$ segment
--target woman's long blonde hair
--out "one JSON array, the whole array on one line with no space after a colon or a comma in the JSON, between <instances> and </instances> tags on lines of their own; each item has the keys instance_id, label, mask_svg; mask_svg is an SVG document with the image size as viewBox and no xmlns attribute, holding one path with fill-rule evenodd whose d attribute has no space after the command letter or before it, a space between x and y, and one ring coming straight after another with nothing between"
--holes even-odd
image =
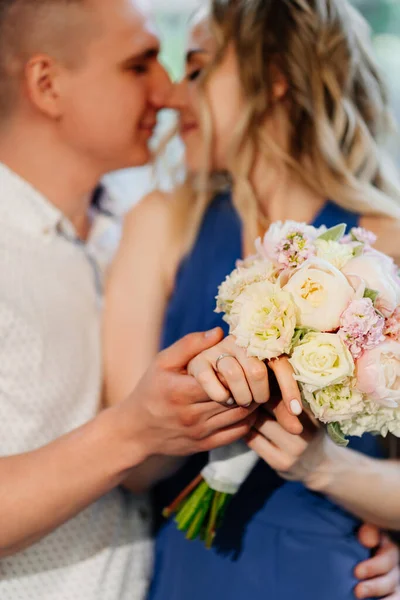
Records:
<instances>
[{"instance_id":1,"label":"woman's long blonde hair","mask_svg":"<svg viewBox=\"0 0 400 600\"><path fill-rule=\"evenodd\" d=\"M354 212L400 218L400 190L393 170L384 154L382 142L392 128L387 91L373 56L369 27L359 13L345 0L212 0L210 22L217 44L217 55L201 83L204 111L204 131L207 139L205 159L211 155L212 135L211 119L206 104L206 84L231 42L235 48L246 107L234 133L229 160L229 170L233 175L233 196L235 205L243 221L247 237L251 242L258 234L259 213L256 197L249 180L255 157L262 153L268 157L280 158L289 170L320 195ZM288 83L287 103L290 128L289 151L284 151L269 136L262 124L274 109L272 86L273 72L278 68ZM203 175L203 189L194 202L187 231L189 245L193 242L203 214L210 200L210 194L204 184L208 179L208 170Z\"/></svg>"}]
</instances>

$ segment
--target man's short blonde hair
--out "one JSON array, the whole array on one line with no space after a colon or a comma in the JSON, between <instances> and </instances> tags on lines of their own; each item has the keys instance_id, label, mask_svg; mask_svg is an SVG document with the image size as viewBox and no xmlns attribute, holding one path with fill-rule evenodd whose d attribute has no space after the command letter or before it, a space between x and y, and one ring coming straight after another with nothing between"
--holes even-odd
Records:
<instances>
[{"instance_id":1,"label":"man's short blonde hair","mask_svg":"<svg viewBox=\"0 0 400 600\"><path fill-rule=\"evenodd\" d=\"M72 68L82 63L84 45L91 33L88 18L90 7L88 0L0 0L0 121L9 114L17 102L25 66L29 59L36 54L47 54L66 65Z\"/></svg>"}]
</instances>

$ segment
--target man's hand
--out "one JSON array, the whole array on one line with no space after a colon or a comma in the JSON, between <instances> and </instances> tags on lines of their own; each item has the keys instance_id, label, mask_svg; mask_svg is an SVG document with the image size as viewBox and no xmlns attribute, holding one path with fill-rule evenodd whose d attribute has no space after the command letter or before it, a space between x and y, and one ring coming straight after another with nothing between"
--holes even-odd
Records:
<instances>
[{"instance_id":1,"label":"man's hand","mask_svg":"<svg viewBox=\"0 0 400 600\"><path fill-rule=\"evenodd\" d=\"M235 407L229 408L211 401L198 383L195 378L187 374L186 365L197 355L219 342L223 332L218 328L209 332L191 334L159 354L134 391L128 399L110 410L119 411L122 417L124 433L136 444L141 444L146 458L153 455L183 456L229 444L246 435L255 421L252 408Z\"/></svg>"}]
</instances>

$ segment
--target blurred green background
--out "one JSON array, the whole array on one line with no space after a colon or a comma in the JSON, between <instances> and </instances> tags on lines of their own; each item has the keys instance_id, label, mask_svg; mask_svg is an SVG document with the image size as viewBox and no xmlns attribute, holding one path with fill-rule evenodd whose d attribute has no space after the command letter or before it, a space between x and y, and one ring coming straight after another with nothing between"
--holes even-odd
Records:
<instances>
[{"instance_id":1,"label":"blurred green background","mask_svg":"<svg viewBox=\"0 0 400 600\"><path fill-rule=\"evenodd\" d=\"M391 75L397 74L400 81L400 0L353 0L353 4L360 10L369 22L373 31L375 44L381 61L391 63L396 59L399 70ZM173 77L178 78L182 71L182 52L184 47L187 24L190 15L193 10L193 5L182 0L175 2L173 8L160 8L156 11L157 23L164 43L162 57Z\"/></svg>"}]
</instances>

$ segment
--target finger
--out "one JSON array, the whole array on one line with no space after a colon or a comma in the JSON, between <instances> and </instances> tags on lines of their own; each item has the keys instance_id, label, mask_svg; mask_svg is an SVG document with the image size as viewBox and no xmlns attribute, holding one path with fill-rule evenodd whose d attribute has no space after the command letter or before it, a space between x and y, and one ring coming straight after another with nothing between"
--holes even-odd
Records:
<instances>
[{"instance_id":1,"label":"finger","mask_svg":"<svg viewBox=\"0 0 400 600\"><path fill-rule=\"evenodd\" d=\"M371 549L378 547L381 539L381 530L374 525L368 523L364 523L360 528L358 532L358 539L361 544L365 547Z\"/></svg>"},{"instance_id":2,"label":"finger","mask_svg":"<svg viewBox=\"0 0 400 600\"><path fill-rule=\"evenodd\" d=\"M249 447L253 450L268 464L276 471L284 472L288 470L292 463L290 459L285 452L278 448L271 442L265 438L262 434L253 429L252 429L246 440Z\"/></svg>"},{"instance_id":3,"label":"finger","mask_svg":"<svg viewBox=\"0 0 400 600\"><path fill-rule=\"evenodd\" d=\"M282 398L289 413L295 416L299 416L302 412L302 404L300 391L297 383L294 377L294 371L287 358L288 357L282 357L277 359L269 361L268 365L274 373L278 382Z\"/></svg>"},{"instance_id":4,"label":"finger","mask_svg":"<svg viewBox=\"0 0 400 600\"><path fill-rule=\"evenodd\" d=\"M259 404L265 404L269 399L270 393L269 389L268 372L267 366L261 361L255 358L250 358L246 355L240 358L240 363L244 372L254 401ZM239 360L238 356L235 357Z\"/></svg>"},{"instance_id":5,"label":"finger","mask_svg":"<svg viewBox=\"0 0 400 600\"><path fill-rule=\"evenodd\" d=\"M158 359L158 363L161 368L175 370L179 370L186 367L191 360L202 352L210 348L219 342L223 337L223 330L218 327L204 333L194 333L186 336L159 354Z\"/></svg>"},{"instance_id":6,"label":"finger","mask_svg":"<svg viewBox=\"0 0 400 600\"><path fill-rule=\"evenodd\" d=\"M222 403L226 403L229 399L231 395L230 391L221 383L210 361L207 356L201 355L191 361L188 366L188 373L193 376L204 391L207 397L215 402Z\"/></svg>"},{"instance_id":7,"label":"finger","mask_svg":"<svg viewBox=\"0 0 400 600\"><path fill-rule=\"evenodd\" d=\"M397 592L398 593L397 589L399 581L399 575L394 570L387 574L387 575L359 583L355 588L354 592L356 598L379 598L388 596Z\"/></svg>"},{"instance_id":8,"label":"finger","mask_svg":"<svg viewBox=\"0 0 400 600\"><path fill-rule=\"evenodd\" d=\"M254 428L279 449L281 449L289 455L296 459L305 451L309 443L299 435L293 435L287 432L279 423L267 416L262 418L258 418Z\"/></svg>"},{"instance_id":9,"label":"finger","mask_svg":"<svg viewBox=\"0 0 400 600\"><path fill-rule=\"evenodd\" d=\"M245 349L237 345L235 337L231 335L223 340L224 352L234 356L243 369L253 400L259 404L265 403L269 398L269 391L268 370L264 362L254 357L249 357ZM224 370L219 368L225 360L218 362L218 370L222 375ZM218 356L215 357L217 361Z\"/></svg>"},{"instance_id":10,"label":"finger","mask_svg":"<svg viewBox=\"0 0 400 600\"><path fill-rule=\"evenodd\" d=\"M207 451L230 444L248 435L256 419L256 415L250 415L245 421L219 431L208 437L200 443L200 451Z\"/></svg>"},{"instance_id":11,"label":"finger","mask_svg":"<svg viewBox=\"0 0 400 600\"><path fill-rule=\"evenodd\" d=\"M254 404L249 408L238 407L229 409L225 409L225 411L218 414L213 415L207 420L207 424L209 428L207 436L216 431L224 428L229 427L246 419L251 415L252 415L257 405ZM253 421L254 423L256 420L256 415Z\"/></svg>"},{"instance_id":12,"label":"finger","mask_svg":"<svg viewBox=\"0 0 400 600\"><path fill-rule=\"evenodd\" d=\"M385 541L373 557L357 565L355 572L356 577L361 580L368 579L387 574L390 571L398 566L399 559L398 550L395 544L385 537Z\"/></svg>"},{"instance_id":13,"label":"finger","mask_svg":"<svg viewBox=\"0 0 400 600\"><path fill-rule=\"evenodd\" d=\"M292 434L298 435L303 432L303 426L298 418L290 413L282 399L276 399L269 402L262 407L266 410L271 410L271 412L275 418L282 426L285 430Z\"/></svg>"},{"instance_id":14,"label":"finger","mask_svg":"<svg viewBox=\"0 0 400 600\"><path fill-rule=\"evenodd\" d=\"M230 395L234 398L235 402L240 406L248 406L252 403L253 397L244 371L241 365L235 357L231 356L227 356L218 362L218 371L224 379L230 391Z\"/></svg>"}]
</instances>

